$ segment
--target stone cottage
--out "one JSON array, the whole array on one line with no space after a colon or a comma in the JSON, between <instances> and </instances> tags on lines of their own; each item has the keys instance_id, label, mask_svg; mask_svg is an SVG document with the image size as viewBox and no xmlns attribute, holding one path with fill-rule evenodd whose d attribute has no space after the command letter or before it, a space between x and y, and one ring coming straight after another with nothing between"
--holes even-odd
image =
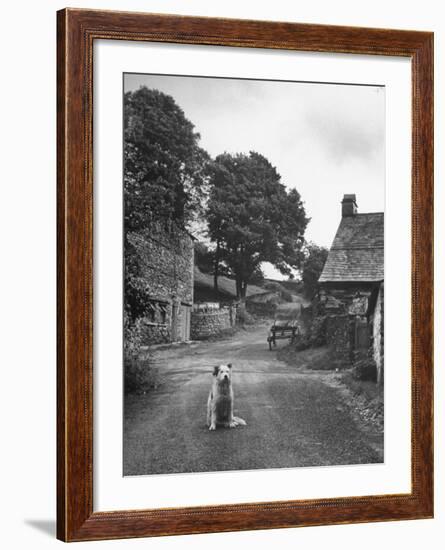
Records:
<instances>
[{"instance_id":1,"label":"stone cottage","mask_svg":"<svg viewBox=\"0 0 445 550\"><path fill-rule=\"evenodd\" d=\"M131 233L127 235L128 241L134 249L140 269L140 278L139 282L149 296L149 300L145 317L143 321L144 343L149 344L165 343L179 341L186 341L190 339L191 312L193 301L193 280L194 248L193 237L185 230L172 223L164 223L159 222L151 224L150 229L143 233Z\"/></svg>"},{"instance_id":2,"label":"stone cottage","mask_svg":"<svg viewBox=\"0 0 445 550\"><path fill-rule=\"evenodd\" d=\"M377 381L382 382L384 359L384 213L359 213L355 194L346 194L342 201L342 217L324 267L319 279L319 292L320 306L327 317L326 333L327 341L332 347L336 356L340 361L352 363L364 357L372 357L375 363Z\"/></svg>"}]
</instances>

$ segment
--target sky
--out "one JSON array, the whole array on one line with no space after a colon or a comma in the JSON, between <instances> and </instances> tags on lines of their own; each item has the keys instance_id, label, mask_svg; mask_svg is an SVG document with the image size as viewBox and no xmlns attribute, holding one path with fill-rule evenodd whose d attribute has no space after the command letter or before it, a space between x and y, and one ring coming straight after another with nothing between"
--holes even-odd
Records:
<instances>
[{"instance_id":1,"label":"sky","mask_svg":"<svg viewBox=\"0 0 445 550\"><path fill-rule=\"evenodd\" d=\"M311 219L306 230L306 239L327 247L331 245L341 217L341 200L344 194L356 193L359 212L380 212L384 210L385 163L385 87L335 84L154 75L126 74L124 80L125 91L138 89L142 85L159 90L172 96L201 135L200 145L213 157L224 152L237 153L260 152L277 168L285 186L298 189L304 203L307 214ZM272 266L265 266L266 276L280 278Z\"/></svg>"}]
</instances>

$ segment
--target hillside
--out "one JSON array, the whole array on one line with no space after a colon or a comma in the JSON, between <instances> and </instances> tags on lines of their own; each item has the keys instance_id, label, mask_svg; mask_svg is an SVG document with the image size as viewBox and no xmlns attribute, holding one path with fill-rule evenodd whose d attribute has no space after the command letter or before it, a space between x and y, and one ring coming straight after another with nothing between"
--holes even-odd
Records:
<instances>
[{"instance_id":1,"label":"hillside","mask_svg":"<svg viewBox=\"0 0 445 550\"><path fill-rule=\"evenodd\" d=\"M218 290L223 293L231 297L236 298L236 284L234 280L220 275L218 278ZM203 273L195 266L194 271L194 279L195 285L199 285L213 290L213 275L209 274ZM247 290L247 297L268 292L266 289L253 285L248 285Z\"/></svg>"}]
</instances>

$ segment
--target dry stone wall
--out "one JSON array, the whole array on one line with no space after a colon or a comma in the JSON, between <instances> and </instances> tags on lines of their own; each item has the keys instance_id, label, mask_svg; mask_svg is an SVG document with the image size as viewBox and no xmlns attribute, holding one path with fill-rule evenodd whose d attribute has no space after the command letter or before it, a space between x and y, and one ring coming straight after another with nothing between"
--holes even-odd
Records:
<instances>
[{"instance_id":1,"label":"dry stone wall","mask_svg":"<svg viewBox=\"0 0 445 550\"><path fill-rule=\"evenodd\" d=\"M192 312L191 321L191 339L196 340L206 339L212 336L216 336L225 330L230 329L234 324L234 315L230 308L223 308L218 310L205 312L201 311L196 311Z\"/></svg>"}]
</instances>

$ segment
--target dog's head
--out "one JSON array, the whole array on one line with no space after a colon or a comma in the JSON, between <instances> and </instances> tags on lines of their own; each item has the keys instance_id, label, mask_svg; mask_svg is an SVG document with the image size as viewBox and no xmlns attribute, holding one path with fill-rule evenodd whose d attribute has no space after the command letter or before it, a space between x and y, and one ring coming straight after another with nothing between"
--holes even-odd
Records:
<instances>
[{"instance_id":1,"label":"dog's head","mask_svg":"<svg viewBox=\"0 0 445 550\"><path fill-rule=\"evenodd\" d=\"M215 366L213 372L213 376L216 377L217 382L223 384L230 384L231 380L232 369L232 365L230 364L226 364L228 365L221 365Z\"/></svg>"}]
</instances>

